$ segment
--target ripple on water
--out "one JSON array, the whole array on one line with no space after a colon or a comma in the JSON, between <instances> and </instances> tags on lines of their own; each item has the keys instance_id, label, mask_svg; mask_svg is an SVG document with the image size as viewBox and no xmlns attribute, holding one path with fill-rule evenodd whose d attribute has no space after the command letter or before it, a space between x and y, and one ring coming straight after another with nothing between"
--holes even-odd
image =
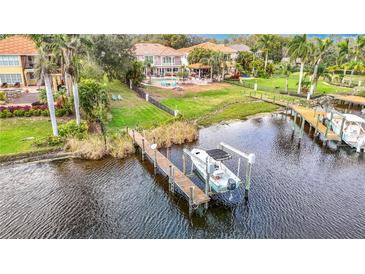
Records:
<instances>
[{"instance_id":1,"label":"ripple on water","mask_svg":"<svg viewBox=\"0 0 365 274\"><path fill-rule=\"evenodd\" d=\"M196 143L183 146L189 148L196 146L211 148L223 141L247 152L255 152L257 160L253 168L252 187L248 204L243 203L243 188L234 192L231 200L228 195L218 195L213 198L206 213L200 211L189 217L187 203L180 193L171 196L168 192L167 179L160 175L154 175L152 165L135 157L121 161L113 159L98 161L65 160L46 163L35 163L0 167L0 238L365 238L365 158L344 148L337 151L325 150L306 133L299 147L297 137L293 137L290 122L269 117L265 117L224 125L215 126L200 130L200 140ZM181 167L182 146L174 146L171 153L173 162ZM237 159L234 158L226 163L233 171L237 171ZM194 182L203 186L195 176Z\"/></svg>"}]
</instances>

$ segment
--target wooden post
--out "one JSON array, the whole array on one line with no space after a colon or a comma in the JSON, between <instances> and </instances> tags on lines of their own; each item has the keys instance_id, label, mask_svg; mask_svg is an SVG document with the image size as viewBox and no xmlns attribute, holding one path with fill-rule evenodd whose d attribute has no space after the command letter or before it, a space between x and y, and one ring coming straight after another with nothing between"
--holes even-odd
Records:
<instances>
[{"instance_id":1,"label":"wooden post","mask_svg":"<svg viewBox=\"0 0 365 274\"><path fill-rule=\"evenodd\" d=\"M189 207L191 210L194 203L194 186L190 186L189 191L190 189L189 202Z\"/></svg>"},{"instance_id":2,"label":"wooden post","mask_svg":"<svg viewBox=\"0 0 365 274\"><path fill-rule=\"evenodd\" d=\"M208 195L209 189L209 183L210 177L208 165L209 163L209 157L207 157L206 160L206 175L205 190L205 194Z\"/></svg>"},{"instance_id":3,"label":"wooden post","mask_svg":"<svg viewBox=\"0 0 365 274\"><path fill-rule=\"evenodd\" d=\"M170 183L170 192L173 193L174 193L174 189L175 175L175 170L173 166L171 172L172 177Z\"/></svg>"},{"instance_id":4,"label":"wooden post","mask_svg":"<svg viewBox=\"0 0 365 274\"><path fill-rule=\"evenodd\" d=\"M263 93L261 93L261 101L263 98Z\"/></svg>"},{"instance_id":5,"label":"wooden post","mask_svg":"<svg viewBox=\"0 0 365 274\"><path fill-rule=\"evenodd\" d=\"M345 119L345 117L342 118L340 133L340 137L342 141L342 139L343 131Z\"/></svg>"},{"instance_id":6,"label":"wooden post","mask_svg":"<svg viewBox=\"0 0 365 274\"><path fill-rule=\"evenodd\" d=\"M314 135L316 135L318 131L319 120L320 118L320 114L318 114L317 117L315 129Z\"/></svg>"},{"instance_id":7,"label":"wooden post","mask_svg":"<svg viewBox=\"0 0 365 274\"><path fill-rule=\"evenodd\" d=\"M186 157L184 152L182 156L183 168L183 174L186 175Z\"/></svg>"},{"instance_id":8,"label":"wooden post","mask_svg":"<svg viewBox=\"0 0 365 274\"><path fill-rule=\"evenodd\" d=\"M142 145L141 149L142 155L142 161L144 161L144 158L145 154L144 156L145 152L144 139L143 137L142 140Z\"/></svg>"},{"instance_id":9,"label":"wooden post","mask_svg":"<svg viewBox=\"0 0 365 274\"><path fill-rule=\"evenodd\" d=\"M156 174L157 168L157 149L158 148L154 149L154 164L153 162L154 166L154 171Z\"/></svg>"},{"instance_id":10,"label":"wooden post","mask_svg":"<svg viewBox=\"0 0 365 274\"><path fill-rule=\"evenodd\" d=\"M250 190L251 180L251 167L252 169L251 163L247 162L246 169L246 174L245 191L245 199L247 202L248 198L248 195Z\"/></svg>"},{"instance_id":11,"label":"wooden post","mask_svg":"<svg viewBox=\"0 0 365 274\"><path fill-rule=\"evenodd\" d=\"M302 121L300 133L299 139L301 139L303 137L304 127L305 121L304 117L302 117Z\"/></svg>"},{"instance_id":12,"label":"wooden post","mask_svg":"<svg viewBox=\"0 0 365 274\"><path fill-rule=\"evenodd\" d=\"M136 143L135 140L135 132L133 128L132 132L133 134L133 143L135 144Z\"/></svg>"}]
</instances>

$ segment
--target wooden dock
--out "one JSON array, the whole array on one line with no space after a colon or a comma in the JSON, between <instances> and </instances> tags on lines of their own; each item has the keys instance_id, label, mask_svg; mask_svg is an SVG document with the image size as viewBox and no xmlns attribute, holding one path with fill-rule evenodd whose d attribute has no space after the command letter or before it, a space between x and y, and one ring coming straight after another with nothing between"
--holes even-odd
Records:
<instances>
[{"instance_id":1,"label":"wooden dock","mask_svg":"<svg viewBox=\"0 0 365 274\"><path fill-rule=\"evenodd\" d=\"M142 160L145 154L149 158L156 168L158 167L165 175L169 176L170 190L175 185L184 193L189 200L189 203L193 206L197 206L208 203L211 198L207 195L196 185L166 157L156 149L152 149L150 144L141 134L134 130L127 131L134 141L135 145L140 146L142 153Z\"/></svg>"},{"instance_id":2,"label":"wooden dock","mask_svg":"<svg viewBox=\"0 0 365 274\"><path fill-rule=\"evenodd\" d=\"M328 113L324 111L317 111L311 108L302 106L296 104L296 100L294 98L291 102L287 101L282 101L274 95L270 98L269 96L263 96L263 93L256 94L256 91L249 93L249 97L280 106L285 108L287 113L290 110L294 111L295 115L294 115L294 123L296 123L296 118L298 114L300 119L302 117L300 132L300 138L302 137L305 121L310 125L310 129L314 128L315 133L323 134L325 141L329 141L331 140L336 141L340 141L340 137L320 121L320 118L326 117Z\"/></svg>"},{"instance_id":3,"label":"wooden dock","mask_svg":"<svg viewBox=\"0 0 365 274\"><path fill-rule=\"evenodd\" d=\"M350 95L333 95L334 99L346 102L353 104L357 104L360 105L365 106L365 97Z\"/></svg>"},{"instance_id":4,"label":"wooden dock","mask_svg":"<svg viewBox=\"0 0 365 274\"><path fill-rule=\"evenodd\" d=\"M327 112L321 111L316 111L310 108L303 107L296 105L295 106L291 106L292 109L302 117L303 121L307 121L311 127L312 128L314 128L317 133L320 133L324 135L326 140L340 141L340 137L320 121L319 120L320 117L325 117L327 114ZM303 124L302 128L304 126L304 122Z\"/></svg>"}]
</instances>

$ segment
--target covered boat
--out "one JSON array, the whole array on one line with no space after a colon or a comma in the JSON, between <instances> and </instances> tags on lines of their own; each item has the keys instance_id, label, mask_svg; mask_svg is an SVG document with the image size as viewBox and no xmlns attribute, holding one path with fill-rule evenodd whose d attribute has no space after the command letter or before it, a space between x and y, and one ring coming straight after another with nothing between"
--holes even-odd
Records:
<instances>
[{"instance_id":1,"label":"covered boat","mask_svg":"<svg viewBox=\"0 0 365 274\"><path fill-rule=\"evenodd\" d=\"M341 128L343 128L342 133L342 140L350 146L356 149L359 153L361 149L365 149L365 120L357 115L351 114L333 114L332 123L332 129L336 134L341 135ZM330 119L330 114L328 114L326 118Z\"/></svg>"},{"instance_id":2,"label":"covered boat","mask_svg":"<svg viewBox=\"0 0 365 274\"><path fill-rule=\"evenodd\" d=\"M222 160L229 159L230 155L229 154L223 155L218 150L210 150L206 151L202 149L195 148L190 152L196 157L192 157L192 161L198 174L206 181L208 171L209 175L209 184L210 190L217 193L221 193L234 190L238 188L242 183L238 176L237 176L223 164Z\"/></svg>"}]
</instances>

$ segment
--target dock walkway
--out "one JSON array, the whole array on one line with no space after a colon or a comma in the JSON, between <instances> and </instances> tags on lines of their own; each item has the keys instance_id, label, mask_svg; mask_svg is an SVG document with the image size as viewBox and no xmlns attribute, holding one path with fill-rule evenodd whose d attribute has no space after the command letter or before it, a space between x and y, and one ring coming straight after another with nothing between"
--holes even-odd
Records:
<instances>
[{"instance_id":1,"label":"dock walkway","mask_svg":"<svg viewBox=\"0 0 365 274\"><path fill-rule=\"evenodd\" d=\"M356 104L360 105L365 106L365 97L350 95L333 95L334 99L347 102L350 103Z\"/></svg>"},{"instance_id":2,"label":"dock walkway","mask_svg":"<svg viewBox=\"0 0 365 274\"><path fill-rule=\"evenodd\" d=\"M335 133L331 130L326 127L322 122L317 119L319 119L318 115L323 117L327 115L327 112L321 111L316 111L312 109L299 106L295 105L290 107L297 113L315 129L317 133L318 132L324 135L325 135L327 140L339 141L340 137Z\"/></svg>"},{"instance_id":3,"label":"dock walkway","mask_svg":"<svg viewBox=\"0 0 365 274\"><path fill-rule=\"evenodd\" d=\"M144 154L147 155L151 162L154 162L156 156L156 161L155 163L162 171L165 175L171 176L170 180L172 179L174 184L186 195L189 200L191 199L191 191L193 191L193 197L191 202L196 206L209 202L210 197L207 195L197 186L181 171L167 158L161 153L156 149L155 150L151 148L151 144L139 133L133 130L128 132L133 139L135 144L139 146ZM173 176L170 175L171 167L173 171Z\"/></svg>"}]
</instances>

